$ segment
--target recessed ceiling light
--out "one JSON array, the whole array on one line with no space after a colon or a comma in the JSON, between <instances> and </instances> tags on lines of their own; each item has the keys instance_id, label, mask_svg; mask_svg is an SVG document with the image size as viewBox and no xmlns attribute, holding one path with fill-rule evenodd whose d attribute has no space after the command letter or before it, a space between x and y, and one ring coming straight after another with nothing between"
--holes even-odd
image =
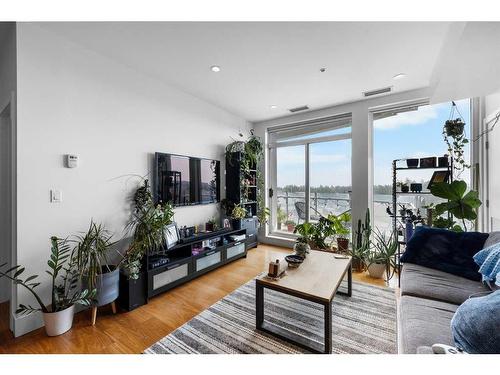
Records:
<instances>
[{"instance_id":1,"label":"recessed ceiling light","mask_svg":"<svg viewBox=\"0 0 500 375\"><path fill-rule=\"evenodd\" d=\"M211 68L210 68L212 72L220 72L221 70L220 66L214 65L215 66L211 66Z\"/></svg>"},{"instance_id":2,"label":"recessed ceiling light","mask_svg":"<svg viewBox=\"0 0 500 375\"><path fill-rule=\"evenodd\" d=\"M277 105L270 105L270 109L277 109Z\"/></svg>"},{"instance_id":3,"label":"recessed ceiling light","mask_svg":"<svg viewBox=\"0 0 500 375\"><path fill-rule=\"evenodd\" d=\"M400 73L398 74L397 74L394 76L393 77L394 80L398 80L406 77L406 74L404 73Z\"/></svg>"}]
</instances>

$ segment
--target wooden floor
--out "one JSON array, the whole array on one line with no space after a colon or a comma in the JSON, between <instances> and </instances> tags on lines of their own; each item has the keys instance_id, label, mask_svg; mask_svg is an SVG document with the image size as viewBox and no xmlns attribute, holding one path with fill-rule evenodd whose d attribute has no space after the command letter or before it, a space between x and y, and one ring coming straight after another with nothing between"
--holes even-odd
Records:
<instances>
[{"instance_id":1,"label":"wooden floor","mask_svg":"<svg viewBox=\"0 0 500 375\"><path fill-rule=\"evenodd\" d=\"M0 353L139 353L177 328L219 300L259 274L265 269L274 252L291 252L287 249L260 244L259 247L248 252L247 258L235 261L154 298L146 305L131 312L120 311L114 316L110 307L99 308L96 326L90 325L90 310L79 313L75 317L72 330L58 337L47 337L43 328L15 339L8 328L8 304L0 304ZM366 273L359 274L355 273L352 279L379 285L385 285L383 280L370 278Z\"/></svg>"}]
</instances>

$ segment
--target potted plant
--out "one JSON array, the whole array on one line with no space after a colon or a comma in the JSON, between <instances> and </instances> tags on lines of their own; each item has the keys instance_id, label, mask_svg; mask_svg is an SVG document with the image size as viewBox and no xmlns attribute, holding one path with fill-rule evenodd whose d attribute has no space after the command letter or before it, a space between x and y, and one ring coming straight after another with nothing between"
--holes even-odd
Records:
<instances>
[{"instance_id":1,"label":"potted plant","mask_svg":"<svg viewBox=\"0 0 500 375\"><path fill-rule=\"evenodd\" d=\"M377 229L374 233L374 248L369 252L367 260L368 260L368 271L371 277L378 278L382 278L385 271L387 277L387 281L392 277L391 270L395 268L395 255L398 249L398 245L395 234L391 232L389 235Z\"/></svg>"},{"instance_id":2,"label":"potted plant","mask_svg":"<svg viewBox=\"0 0 500 375\"><path fill-rule=\"evenodd\" d=\"M476 209L480 207L482 203L479 199L479 195L477 191L471 190L467 192L467 186L466 182L460 180L456 180L452 182L445 182L435 183L431 185L430 190L432 195L441 198L446 199L447 201L436 205L433 210L435 217L433 221L435 226L445 227L455 231L467 231L469 226L477 219ZM462 225L457 225L452 219L440 217L445 213L449 213L451 218L455 218L461 220Z\"/></svg>"},{"instance_id":3,"label":"potted plant","mask_svg":"<svg viewBox=\"0 0 500 375\"><path fill-rule=\"evenodd\" d=\"M366 266L365 261L367 257L370 250L371 244L371 234L372 230L371 225L370 213L369 209L367 209L364 222L362 222L360 218L357 223L357 228L353 236L353 241L351 249L349 249L348 253L352 259L352 267L355 272L363 272Z\"/></svg>"},{"instance_id":4,"label":"potted plant","mask_svg":"<svg viewBox=\"0 0 500 375\"><path fill-rule=\"evenodd\" d=\"M404 193L408 193L409 191L409 186L408 182L399 181L398 183L397 181L397 186L400 187L401 192Z\"/></svg>"},{"instance_id":5,"label":"potted plant","mask_svg":"<svg viewBox=\"0 0 500 375\"><path fill-rule=\"evenodd\" d=\"M293 220L288 219L288 220L285 221L285 224L287 227L288 232L294 232L296 224Z\"/></svg>"},{"instance_id":6,"label":"potted plant","mask_svg":"<svg viewBox=\"0 0 500 375\"><path fill-rule=\"evenodd\" d=\"M95 306L99 307L113 302L118 298L119 292L119 267L108 263L108 254L111 248L115 243L111 241L112 235L102 224L96 224L92 219L90 225L86 233L76 236L75 243L74 254L78 270L82 283L90 290L96 289L96 302Z\"/></svg>"},{"instance_id":7,"label":"potted plant","mask_svg":"<svg viewBox=\"0 0 500 375\"><path fill-rule=\"evenodd\" d=\"M347 212L337 215L330 214L327 218L332 224L332 231L336 237L337 247L337 251L340 253L347 253L349 248L349 241L348 236L350 232L349 227L351 220L351 215Z\"/></svg>"},{"instance_id":8,"label":"potted plant","mask_svg":"<svg viewBox=\"0 0 500 375\"><path fill-rule=\"evenodd\" d=\"M294 248L296 254L305 258L309 252L311 248L310 244L312 241L312 237L314 233L315 229L314 224L307 222L302 224L296 225L294 233L300 234L296 241Z\"/></svg>"},{"instance_id":9,"label":"potted plant","mask_svg":"<svg viewBox=\"0 0 500 375\"><path fill-rule=\"evenodd\" d=\"M247 213L245 208L244 207L240 205L235 205L231 213L232 225L234 229L241 229L241 219L245 218Z\"/></svg>"},{"instance_id":10,"label":"potted plant","mask_svg":"<svg viewBox=\"0 0 500 375\"><path fill-rule=\"evenodd\" d=\"M277 229L280 230L281 230L281 224L286 222L287 218L287 216L285 212L281 207L281 205L278 205L277 210Z\"/></svg>"},{"instance_id":11,"label":"potted plant","mask_svg":"<svg viewBox=\"0 0 500 375\"><path fill-rule=\"evenodd\" d=\"M419 164L419 159L415 158L411 158L406 160L407 166L409 168L417 168Z\"/></svg>"},{"instance_id":12,"label":"potted plant","mask_svg":"<svg viewBox=\"0 0 500 375\"><path fill-rule=\"evenodd\" d=\"M47 262L49 269L46 271L49 275L51 279L51 303L47 306L45 305L35 289L41 284L37 281L38 275L33 275L23 278L24 268L19 265L3 271L1 269L7 265L5 264L0 265L0 276L10 279L14 284L19 285L26 289L35 299L38 306L34 307L30 305L20 304L15 314L28 314L38 311L42 312L45 325L45 329L48 336L56 336L64 333L71 329L73 321L74 311L75 305L79 304L85 306L89 306L95 297L96 290L89 291L88 289L78 290L78 274L75 260L70 251L67 241L55 237L51 237L51 253L50 258Z\"/></svg>"},{"instance_id":13,"label":"potted plant","mask_svg":"<svg viewBox=\"0 0 500 375\"><path fill-rule=\"evenodd\" d=\"M119 266L121 270L120 279L120 289L119 293L121 306L128 310L140 306L146 302L146 280L142 258L149 251L154 252L163 248L166 226L172 223L174 212L171 204L168 203L159 205L154 204L149 184L146 178L141 185L137 188L132 197L132 212L131 217L125 228L127 235L131 237L131 241L120 262ZM131 304L130 301L137 301Z\"/></svg>"},{"instance_id":14,"label":"potted plant","mask_svg":"<svg viewBox=\"0 0 500 375\"><path fill-rule=\"evenodd\" d=\"M205 225L205 230L209 232L212 232L217 230L218 228L217 219L216 221L215 217L211 217L213 218L209 219Z\"/></svg>"},{"instance_id":15,"label":"potted plant","mask_svg":"<svg viewBox=\"0 0 500 375\"><path fill-rule=\"evenodd\" d=\"M442 134L443 134L443 138L447 146L449 155L453 158L453 168L460 173L466 168L470 168L470 165L466 163L464 156L464 146L469 143L464 131L465 125L464 121L460 118L447 120L444 124ZM453 112L455 109L455 103L453 103Z\"/></svg>"}]
</instances>

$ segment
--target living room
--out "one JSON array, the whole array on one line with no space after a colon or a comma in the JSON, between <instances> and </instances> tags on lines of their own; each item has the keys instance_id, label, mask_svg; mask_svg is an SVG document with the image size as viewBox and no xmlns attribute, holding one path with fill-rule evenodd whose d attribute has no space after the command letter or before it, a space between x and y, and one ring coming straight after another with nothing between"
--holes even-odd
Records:
<instances>
[{"instance_id":1,"label":"living room","mask_svg":"<svg viewBox=\"0 0 500 375\"><path fill-rule=\"evenodd\" d=\"M90 18L60 17L60 22L34 22L21 16L0 23L0 67L2 250L0 254L0 354L316 354L499 354L500 272L500 200L497 196L500 104L499 22L470 22L465 19L434 22L339 21L307 22L230 18L223 22L132 21L130 17L93 22Z\"/></svg>"}]
</instances>

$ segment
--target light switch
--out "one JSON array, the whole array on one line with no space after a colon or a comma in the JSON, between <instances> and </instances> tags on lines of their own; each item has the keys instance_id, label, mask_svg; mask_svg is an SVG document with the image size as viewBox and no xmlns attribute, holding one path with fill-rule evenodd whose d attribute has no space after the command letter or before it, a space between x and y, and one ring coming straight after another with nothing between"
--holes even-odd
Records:
<instances>
[{"instance_id":1,"label":"light switch","mask_svg":"<svg viewBox=\"0 0 500 375\"><path fill-rule=\"evenodd\" d=\"M61 190L55 189L51 189L50 192L50 199L51 203L58 203L62 202L62 194Z\"/></svg>"}]
</instances>

